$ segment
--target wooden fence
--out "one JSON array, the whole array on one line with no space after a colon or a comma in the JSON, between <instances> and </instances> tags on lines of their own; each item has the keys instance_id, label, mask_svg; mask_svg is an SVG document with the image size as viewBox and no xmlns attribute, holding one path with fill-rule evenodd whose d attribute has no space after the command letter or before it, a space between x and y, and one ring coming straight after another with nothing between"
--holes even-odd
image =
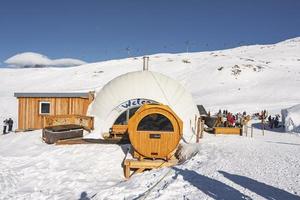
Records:
<instances>
[{"instance_id":1,"label":"wooden fence","mask_svg":"<svg viewBox=\"0 0 300 200\"><path fill-rule=\"evenodd\" d=\"M43 128L51 126L64 125L70 124L74 124L78 125L83 126L85 130L90 131L94 129L94 117L89 116L75 115L48 115L50 116L45 116L43 122Z\"/></svg>"}]
</instances>

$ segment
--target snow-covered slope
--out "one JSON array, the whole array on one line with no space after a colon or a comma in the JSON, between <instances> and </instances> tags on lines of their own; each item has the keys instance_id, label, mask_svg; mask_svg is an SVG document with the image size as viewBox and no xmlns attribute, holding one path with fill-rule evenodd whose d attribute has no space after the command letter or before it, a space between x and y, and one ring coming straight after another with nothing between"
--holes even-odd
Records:
<instances>
[{"instance_id":1,"label":"snow-covered slope","mask_svg":"<svg viewBox=\"0 0 300 200\"><path fill-rule=\"evenodd\" d=\"M262 109L273 109L277 112L282 108L294 105L300 101L300 94L298 91L300 87L300 37L271 45L259 45L238 47L238 48L219 51L209 52L174 54L158 54L150 56L150 69L165 74L178 80L192 93L197 103L205 105L210 110L216 111L220 108L227 108L233 111L239 111L243 110L254 111L258 111ZM115 77L130 71L142 70L142 57L118 60L115 60L88 64L70 68L14 69L0 69L1 76L0 83L0 108L1 118L5 117L4 112L16 118L16 101L13 96L13 92L37 92L54 91L58 92L65 91L78 91L97 90L101 89L103 85Z\"/></svg>"},{"instance_id":2,"label":"snow-covered slope","mask_svg":"<svg viewBox=\"0 0 300 200\"><path fill-rule=\"evenodd\" d=\"M254 122L254 138L234 136L213 136L206 134L200 144L193 147L199 151L196 156L182 164L175 167L150 171L135 176L124 182L122 164L127 146L93 144L85 145L65 146L45 145L40 138L41 131L4 135L0 135L0 199L76 199L80 198L109 199L234 199L250 198L255 199L300 199L300 136L266 131L263 137L259 126ZM300 37L276 44L248 46L219 51L182 54L159 54L150 56L150 69L167 75L180 81L192 94L198 104L203 104L208 110L216 111L220 108L235 112L239 111L256 112L266 108L271 114L300 103ZM11 117L17 120L17 101L13 96L13 92L50 92L100 90L106 83L115 77L128 72L142 69L142 57L87 64L78 67L66 68L0 69L0 119Z\"/></svg>"}]
</instances>

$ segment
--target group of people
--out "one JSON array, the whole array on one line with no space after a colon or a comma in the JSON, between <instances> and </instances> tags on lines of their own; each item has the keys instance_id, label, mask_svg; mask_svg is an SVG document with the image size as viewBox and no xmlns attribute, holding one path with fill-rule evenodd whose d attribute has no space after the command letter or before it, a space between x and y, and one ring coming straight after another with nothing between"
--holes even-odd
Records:
<instances>
[{"instance_id":1,"label":"group of people","mask_svg":"<svg viewBox=\"0 0 300 200\"><path fill-rule=\"evenodd\" d=\"M269 126L271 129L275 128L279 128L280 127L279 124L279 120L280 116L278 114L276 115L274 116L276 117L271 117L273 116L269 115L268 120Z\"/></svg>"},{"instance_id":2,"label":"group of people","mask_svg":"<svg viewBox=\"0 0 300 200\"><path fill-rule=\"evenodd\" d=\"M238 113L234 114L230 112L227 111L229 110L223 110L223 112L220 110L219 109L218 116L221 120L223 122L222 126L227 127L242 127L243 123L244 120L247 115L245 110L243 113Z\"/></svg>"},{"instance_id":3,"label":"group of people","mask_svg":"<svg viewBox=\"0 0 300 200\"><path fill-rule=\"evenodd\" d=\"M251 119L251 117L247 115L246 110L242 113L238 113L234 114L230 112L227 111L229 110L220 110L217 114L218 120L217 126L224 127L241 127ZM267 121L270 129L281 127L280 126L280 115L278 114L274 116L268 114L267 110L262 110L261 112L255 113L252 116L253 119L258 119L262 120L262 122L264 125Z\"/></svg>"},{"instance_id":4,"label":"group of people","mask_svg":"<svg viewBox=\"0 0 300 200\"><path fill-rule=\"evenodd\" d=\"M13 123L14 123L12 119L10 117L9 119L5 119L3 122L3 134L5 134L12 131L13 127ZM7 129L8 127L8 131Z\"/></svg>"}]
</instances>

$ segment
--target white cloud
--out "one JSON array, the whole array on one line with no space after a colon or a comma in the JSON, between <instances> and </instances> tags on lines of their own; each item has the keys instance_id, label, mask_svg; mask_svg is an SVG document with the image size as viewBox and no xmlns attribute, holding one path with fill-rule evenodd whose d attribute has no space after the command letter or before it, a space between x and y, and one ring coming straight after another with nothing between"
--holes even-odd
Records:
<instances>
[{"instance_id":1,"label":"white cloud","mask_svg":"<svg viewBox=\"0 0 300 200\"><path fill-rule=\"evenodd\" d=\"M23 53L17 54L7 59L5 62L10 67L18 67L22 68L27 67L69 67L76 66L84 64L86 64L87 63L81 60L69 58L55 59L51 59L44 55L38 53L30 52L27 52Z\"/></svg>"}]
</instances>

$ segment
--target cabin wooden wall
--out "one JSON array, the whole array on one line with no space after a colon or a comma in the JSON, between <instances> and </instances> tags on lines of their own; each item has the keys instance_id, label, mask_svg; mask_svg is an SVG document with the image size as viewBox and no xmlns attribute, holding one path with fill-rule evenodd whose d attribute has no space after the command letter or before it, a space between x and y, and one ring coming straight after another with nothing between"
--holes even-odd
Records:
<instances>
[{"instance_id":1,"label":"cabin wooden wall","mask_svg":"<svg viewBox=\"0 0 300 200\"><path fill-rule=\"evenodd\" d=\"M19 104L18 115L18 129L21 130L35 129L39 129L43 127L43 119L44 115L39 114L39 102L50 102L50 115L72 115L72 114L85 116L87 112L88 107L91 102L91 99L85 98L76 97L66 98L57 97L53 98L40 98L18 97Z\"/></svg>"}]
</instances>

